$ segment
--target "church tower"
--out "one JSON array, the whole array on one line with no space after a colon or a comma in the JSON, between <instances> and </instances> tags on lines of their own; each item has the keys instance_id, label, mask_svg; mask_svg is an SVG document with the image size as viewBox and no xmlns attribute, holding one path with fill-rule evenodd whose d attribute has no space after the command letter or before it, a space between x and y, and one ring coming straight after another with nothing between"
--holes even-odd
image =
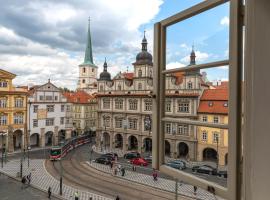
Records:
<instances>
[{"instance_id":1,"label":"church tower","mask_svg":"<svg viewBox=\"0 0 270 200\"><path fill-rule=\"evenodd\" d=\"M97 92L97 75L98 67L94 64L93 60L92 49L91 37L90 28L90 18L88 21L87 46L86 44L86 47L84 61L83 63L79 65L79 78L77 88L77 90L82 90L88 93L88 94L92 94L95 92Z\"/></svg>"}]
</instances>

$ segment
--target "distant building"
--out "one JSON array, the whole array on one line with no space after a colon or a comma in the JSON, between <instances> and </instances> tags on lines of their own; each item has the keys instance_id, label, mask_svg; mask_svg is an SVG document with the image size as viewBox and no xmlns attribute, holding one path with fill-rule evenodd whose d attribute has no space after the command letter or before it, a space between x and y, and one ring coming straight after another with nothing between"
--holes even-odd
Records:
<instances>
[{"instance_id":1,"label":"distant building","mask_svg":"<svg viewBox=\"0 0 270 200\"><path fill-rule=\"evenodd\" d=\"M198 126L198 144L197 161L215 161L218 159L220 165L226 165L228 160L228 130L226 129L213 128L209 127ZM215 123L228 124L228 88L224 87L224 89L208 89L204 91L200 99L200 103L198 111L199 120L205 122ZM226 85L225 81L223 85Z\"/></svg>"},{"instance_id":2,"label":"distant building","mask_svg":"<svg viewBox=\"0 0 270 200\"><path fill-rule=\"evenodd\" d=\"M97 92L97 75L98 67L94 64L93 59L92 46L90 28L90 22L89 20L88 28L87 39L87 43L85 53L84 61L83 63L79 65L79 78L77 86L77 90L84 91L88 93L88 94L92 94L96 92Z\"/></svg>"},{"instance_id":3,"label":"distant building","mask_svg":"<svg viewBox=\"0 0 270 200\"><path fill-rule=\"evenodd\" d=\"M73 136L85 133L93 133L96 131L97 117L97 100L94 95L90 95L83 91L79 91L75 92L65 92L64 95L67 99L67 102L71 105L72 119L71 117L72 128L73 126L72 136Z\"/></svg>"},{"instance_id":4,"label":"distant building","mask_svg":"<svg viewBox=\"0 0 270 200\"><path fill-rule=\"evenodd\" d=\"M17 76L10 72L0 69L0 136L0 147L4 146L8 152L12 152L16 149L27 149L29 139L27 129L27 87L13 87L12 80Z\"/></svg>"},{"instance_id":5,"label":"distant building","mask_svg":"<svg viewBox=\"0 0 270 200\"><path fill-rule=\"evenodd\" d=\"M66 114L70 112L70 106L67 102L66 98L62 93L60 89L58 88L48 80L46 84L39 86L35 86L29 89L29 100L28 104L29 108L29 116L28 120L30 133L30 142L31 146L36 146L43 147L47 145L57 145L60 141L71 137L72 126L71 126L69 119L71 117Z\"/></svg>"},{"instance_id":6,"label":"distant building","mask_svg":"<svg viewBox=\"0 0 270 200\"><path fill-rule=\"evenodd\" d=\"M96 141L99 147L112 149L117 148L124 151L132 150L136 150L140 152L144 152L151 151L152 147L152 135L151 131L152 117L152 102L153 80L153 67L152 56L147 50L147 41L144 35L142 42L142 51L136 55L136 60L133 64L134 68L134 72L119 72L112 80L107 68L107 62L104 63L104 69L98 80L98 91L97 95L98 101L98 125ZM199 98L204 89L209 87L202 81L202 77L199 71L193 71L186 73L174 73L167 76L166 83L166 115L179 118L195 119L199 118L197 112L199 104ZM188 125L171 122L165 122L165 153L172 157L184 157L193 160L197 159L197 142L196 137L197 128L193 125ZM195 65L195 52L192 50L190 57L190 65Z\"/></svg>"}]
</instances>

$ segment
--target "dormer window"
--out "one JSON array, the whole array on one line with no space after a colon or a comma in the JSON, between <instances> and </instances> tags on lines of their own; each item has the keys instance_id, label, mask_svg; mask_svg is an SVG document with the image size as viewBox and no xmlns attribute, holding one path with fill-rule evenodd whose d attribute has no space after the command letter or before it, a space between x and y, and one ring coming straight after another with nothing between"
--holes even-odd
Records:
<instances>
[{"instance_id":1,"label":"dormer window","mask_svg":"<svg viewBox=\"0 0 270 200\"><path fill-rule=\"evenodd\" d=\"M224 105L224 107L228 107L228 102L225 102Z\"/></svg>"},{"instance_id":2,"label":"dormer window","mask_svg":"<svg viewBox=\"0 0 270 200\"><path fill-rule=\"evenodd\" d=\"M213 102L209 101L211 102L208 102L209 107L212 107L213 106Z\"/></svg>"}]
</instances>

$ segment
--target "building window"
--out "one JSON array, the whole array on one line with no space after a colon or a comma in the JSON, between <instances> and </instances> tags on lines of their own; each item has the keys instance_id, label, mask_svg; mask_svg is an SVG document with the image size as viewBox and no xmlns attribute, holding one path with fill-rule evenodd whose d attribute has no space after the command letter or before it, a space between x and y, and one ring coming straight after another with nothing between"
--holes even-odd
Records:
<instances>
[{"instance_id":1,"label":"building window","mask_svg":"<svg viewBox=\"0 0 270 200\"><path fill-rule=\"evenodd\" d=\"M178 103L178 112L189 113L189 103Z\"/></svg>"},{"instance_id":2,"label":"building window","mask_svg":"<svg viewBox=\"0 0 270 200\"><path fill-rule=\"evenodd\" d=\"M145 106L144 110L147 111L151 111L152 109L152 100L150 99L146 99L145 102Z\"/></svg>"},{"instance_id":3,"label":"building window","mask_svg":"<svg viewBox=\"0 0 270 200\"><path fill-rule=\"evenodd\" d=\"M82 83L85 83L85 79L84 80L83 78Z\"/></svg>"},{"instance_id":4,"label":"building window","mask_svg":"<svg viewBox=\"0 0 270 200\"><path fill-rule=\"evenodd\" d=\"M138 83L138 90L142 90L142 84L140 83Z\"/></svg>"},{"instance_id":5,"label":"building window","mask_svg":"<svg viewBox=\"0 0 270 200\"><path fill-rule=\"evenodd\" d=\"M218 116L214 116L213 121L215 123L219 123L219 117Z\"/></svg>"},{"instance_id":6,"label":"building window","mask_svg":"<svg viewBox=\"0 0 270 200\"><path fill-rule=\"evenodd\" d=\"M110 109L110 99L103 99L103 108L106 109Z\"/></svg>"},{"instance_id":7,"label":"building window","mask_svg":"<svg viewBox=\"0 0 270 200\"><path fill-rule=\"evenodd\" d=\"M110 117L106 116L108 117L104 117L103 119L103 123L104 127L110 127Z\"/></svg>"},{"instance_id":8,"label":"building window","mask_svg":"<svg viewBox=\"0 0 270 200\"><path fill-rule=\"evenodd\" d=\"M123 100L121 99L116 99L115 102L115 109L123 109Z\"/></svg>"},{"instance_id":9,"label":"building window","mask_svg":"<svg viewBox=\"0 0 270 200\"><path fill-rule=\"evenodd\" d=\"M53 96L45 96L45 100L48 101L52 101L53 100Z\"/></svg>"},{"instance_id":10,"label":"building window","mask_svg":"<svg viewBox=\"0 0 270 200\"><path fill-rule=\"evenodd\" d=\"M42 96L39 96L39 100L42 101L44 100L44 96L40 95Z\"/></svg>"},{"instance_id":11,"label":"building window","mask_svg":"<svg viewBox=\"0 0 270 200\"><path fill-rule=\"evenodd\" d=\"M103 91L103 85L100 86L100 91Z\"/></svg>"},{"instance_id":12,"label":"building window","mask_svg":"<svg viewBox=\"0 0 270 200\"><path fill-rule=\"evenodd\" d=\"M188 132L188 125L178 125L178 134L181 135L189 135Z\"/></svg>"},{"instance_id":13,"label":"building window","mask_svg":"<svg viewBox=\"0 0 270 200\"><path fill-rule=\"evenodd\" d=\"M54 112L54 105L47 105L47 112Z\"/></svg>"},{"instance_id":14,"label":"building window","mask_svg":"<svg viewBox=\"0 0 270 200\"><path fill-rule=\"evenodd\" d=\"M115 121L115 128L122 128L123 123L123 119L121 118L116 118Z\"/></svg>"},{"instance_id":15,"label":"building window","mask_svg":"<svg viewBox=\"0 0 270 200\"><path fill-rule=\"evenodd\" d=\"M86 72L86 68L84 66L83 71L84 74Z\"/></svg>"},{"instance_id":16,"label":"building window","mask_svg":"<svg viewBox=\"0 0 270 200\"><path fill-rule=\"evenodd\" d=\"M55 101L59 100L58 99L58 96L55 96Z\"/></svg>"},{"instance_id":17,"label":"building window","mask_svg":"<svg viewBox=\"0 0 270 200\"><path fill-rule=\"evenodd\" d=\"M219 133L218 132L214 132L213 135L213 143L215 143L219 142Z\"/></svg>"},{"instance_id":18,"label":"building window","mask_svg":"<svg viewBox=\"0 0 270 200\"><path fill-rule=\"evenodd\" d=\"M121 84L119 84L118 87L118 91L121 91Z\"/></svg>"},{"instance_id":19,"label":"building window","mask_svg":"<svg viewBox=\"0 0 270 200\"><path fill-rule=\"evenodd\" d=\"M165 106L166 112L171 112L171 101L166 101Z\"/></svg>"},{"instance_id":20,"label":"building window","mask_svg":"<svg viewBox=\"0 0 270 200\"><path fill-rule=\"evenodd\" d=\"M61 117L60 120L60 124L63 125L64 123L64 117Z\"/></svg>"},{"instance_id":21,"label":"building window","mask_svg":"<svg viewBox=\"0 0 270 200\"><path fill-rule=\"evenodd\" d=\"M69 105L66 106L66 111L71 111L71 106Z\"/></svg>"},{"instance_id":22,"label":"building window","mask_svg":"<svg viewBox=\"0 0 270 200\"><path fill-rule=\"evenodd\" d=\"M137 119L129 119L129 129L137 130Z\"/></svg>"},{"instance_id":23,"label":"building window","mask_svg":"<svg viewBox=\"0 0 270 200\"><path fill-rule=\"evenodd\" d=\"M0 98L0 108L6 108L7 106L7 99L6 98L2 98L1 100Z\"/></svg>"},{"instance_id":24,"label":"building window","mask_svg":"<svg viewBox=\"0 0 270 200\"><path fill-rule=\"evenodd\" d=\"M1 115L0 118L0 125L6 125L7 123L7 115Z\"/></svg>"},{"instance_id":25,"label":"building window","mask_svg":"<svg viewBox=\"0 0 270 200\"><path fill-rule=\"evenodd\" d=\"M224 107L228 107L228 102L225 102L224 105Z\"/></svg>"},{"instance_id":26,"label":"building window","mask_svg":"<svg viewBox=\"0 0 270 200\"><path fill-rule=\"evenodd\" d=\"M142 77L142 70L140 68L138 71L138 77Z\"/></svg>"},{"instance_id":27,"label":"building window","mask_svg":"<svg viewBox=\"0 0 270 200\"><path fill-rule=\"evenodd\" d=\"M138 104L137 99L130 99L129 102L129 110L137 110L137 108Z\"/></svg>"},{"instance_id":28,"label":"building window","mask_svg":"<svg viewBox=\"0 0 270 200\"><path fill-rule=\"evenodd\" d=\"M23 99L21 98L15 98L15 107L17 108L19 108L23 107Z\"/></svg>"},{"instance_id":29,"label":"building window","mask_svg":"<svg viewBox=\"0 0 270 200\"><path fill-rule=\"evenodd\" d=\"M193 87L192 82L188 82L188 89L192 89Z\"/></svg>"},{"instance_id":30,"label":"building window","mask_svg":"<svg viewBox=\"0 0 270 200\"><path fill-rule=\"evenodd\" d=\"M7 81L0 81L0 87L7 87Z\"/></svg>"},{"instance_id":31,"label":"building window","mask_svg":"<svg viewBox=\"0 0 270 200\"><path fill-rule=\"evenodd\" d=\"M61 112L64 112L65 110L65 105L61 105Z\"/></svg>"},{"instance_id":32,"label":"building window","mask_svg":"<svg viewBox=\"0 0 270 200\"><path fill-rule=\"evenodd\" d=\"M203 141L207 141L207 133L208 132L204 131L202 133L202 139Z\"/></svg>"},{"instance_id":33,"label":"building window","mask_svg":"<svg viewBox=\"0 0 270 200\"><path fill-rule=\"evenodd\" d=\"M23 114L15 114L14 117L14 124L23 124Z\"/></svg>"},{"instance_id":34,"label":"building window","mask_svg":"<svg viewBox=\"0 0 270 200\"><path fill-rule=\"evenodd\" d=\"M54 118L50 118L46 119L46 126L53 126L54 124Z\"/></svg>"},{"instance_id":35,"label":"building window","mask_svg":"<svg viewBox=\"0 0 270 200\"><path fill-rule=\"evenodd\" d=\"M38 127L38 120L37 119L33 119L33 127Z\"/></svg>"},{"instance_id":36,"label":"building window","mask_svg":"<svg viewBox=\"0 0 270 200\"><path fill-rule=\"evenodd\" d=\"M38 105L34 105L33 108L33 112L36 113L37 113L38 109Z\"/></svg>"},{"instance_id":37,"label":"building window","mask_svg":"<svg viewBox=\"0 0 270 200\"><path fill-rule=\"evenodd\" d=\"M203 122L207 122L208 121L208 117L207 116L203 116L202 119Z\"/></svg>"},{"instance_id":38,"label":"building window","mask_svg":"<svg viewBox=\"0 0 270 200\"><path fill-rule=\"evenodd\" d=\"M66 124L69 124L69 118L66 119Z\"/></svg>"},{"instance_id":39,"label":"building window","mask_svg":"<svg viewBox=\"0 0 270 200\"><path fill-rule=\"evenodd\" d=\"M166 123L165 126L165 133L170 134L171 134L171 124L170 123Z\"/></svg>"}]
</instances>

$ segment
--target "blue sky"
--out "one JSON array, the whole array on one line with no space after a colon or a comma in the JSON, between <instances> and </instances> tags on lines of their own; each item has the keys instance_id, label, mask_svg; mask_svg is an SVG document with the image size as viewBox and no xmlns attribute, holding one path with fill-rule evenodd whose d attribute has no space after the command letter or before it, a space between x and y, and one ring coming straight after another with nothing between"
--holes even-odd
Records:
<instances>
[{"instance_id":1,"label":"blue sky","mask_svg":"<svg viewBox=\"0 0 270 200\"><path fill-rule=\"evenodd\" d=\"M78 0L79 3L72 0L58 1L45 0L41 1L30 1L12 0L1 4L0 23L0 68L16 73L15 85L26 85L43 84L50 78L52 82L58 86L64 86L75 89L78 79L78 65L82 63L86 44L86 40L88 17L91 16L91 30L94 61L101 73L105 56L107 57L108 69L113 76L120 71L125 71L129 65L129 71L133 71L132 64L141 48L141 41L145 29L148 42L148 49L152 54L153 42L153 29L154 23L201 2L197 0L97 0ZM184 66L188 64L192 44L194 43L198 64L217 60L222 60L228 58L228 34L229 28L228 23L229 11L228 3L170 27L167 31L167 68ZM207 70L209 80L222 79L226 81L228 72L226 66L218 69Z\"/></svg>"}]
</instances>

